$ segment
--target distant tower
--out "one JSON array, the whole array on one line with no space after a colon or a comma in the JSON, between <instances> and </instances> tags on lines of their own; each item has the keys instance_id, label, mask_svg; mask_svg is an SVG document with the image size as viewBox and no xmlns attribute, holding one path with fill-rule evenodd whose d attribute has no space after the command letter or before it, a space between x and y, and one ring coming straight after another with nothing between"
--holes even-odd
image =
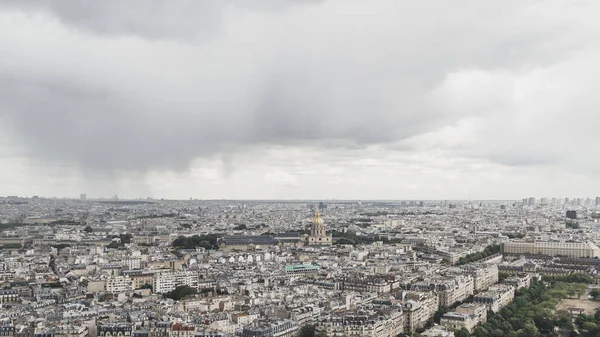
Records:
<instances>
[{"instance_id":1,"label":"distant tower","mask_svg":"<svg viewBox=\"0 0 600 337\"><path fill-rule=\"evenodd\" d=\"M82 201L86 201L87 199L87 195L85 194L80 194L80 200Z\"/></svg>"},{"instance_id":2,"label":"distant tower","mask_svg":"<svg viewBox=\"0 0 600 337\"><path fill-rule=\"evenodd\" d=\"M307 245L332 245L332 236L327 234L325 224L320 214L320 210L317 210L314 219L312 220L311 231L310 236L307 237Z\"/></svg>"}]
</instances>

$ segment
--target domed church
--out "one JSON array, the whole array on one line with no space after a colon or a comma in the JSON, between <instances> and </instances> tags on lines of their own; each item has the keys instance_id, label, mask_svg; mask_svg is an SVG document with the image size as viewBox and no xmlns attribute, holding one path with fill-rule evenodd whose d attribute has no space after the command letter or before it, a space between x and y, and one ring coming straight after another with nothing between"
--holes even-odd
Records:
<instances>
[{"instance_id":1,"label":"domed church","mask_svg":"<svg viewBox=\"0 0 600 337\"><path fill-rule=\"evenodd\" d=\"M312 221L311 229L311 233L307 238L307 245L332 245L332 236L327 234L325 224L318 209L315 216Z\"/></svg>"}]
</instances>

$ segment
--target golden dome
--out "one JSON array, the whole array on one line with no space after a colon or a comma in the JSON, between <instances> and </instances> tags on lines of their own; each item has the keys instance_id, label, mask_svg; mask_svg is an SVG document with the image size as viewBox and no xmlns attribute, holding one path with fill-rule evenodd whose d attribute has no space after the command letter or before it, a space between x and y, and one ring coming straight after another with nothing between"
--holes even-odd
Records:
<instances>
[{"instance_id":1,"label":"golden dome","mask_svg":"<svg viewBox=\"0 0 600 337\"><path fill-rule=\"evenodd\" d=\"M324 222L320 215L320 213L317 209L316 214L312 221L312 224L317 225L317 224L320 225L324 224Z\"/></svg>"}]
</instances>

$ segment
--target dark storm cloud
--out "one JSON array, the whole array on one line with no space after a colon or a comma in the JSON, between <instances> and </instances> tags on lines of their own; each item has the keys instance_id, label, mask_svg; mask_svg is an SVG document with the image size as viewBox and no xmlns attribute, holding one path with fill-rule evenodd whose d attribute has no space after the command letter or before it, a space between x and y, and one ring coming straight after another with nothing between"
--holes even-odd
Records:
<instances>
[{"instance_id":1,"label":"dark storm cloud","mask_svg":"<svg viewBox=\"0 0 600 337\"><path fill-rule=\"evenodd\" d=\"M413 2L381 1L136 1L30 1L0 1L0 14L17 17L12 35L0 35L6 52L0 66L0 116L32 158L72 162L83 168L108 171L162 169L184 170L195 157L224 156L256 146L277 144L359 148L376 143L394 143L451 124L466 116L488 112L449 108L439 103L438 91L450 74L467 68L516 71L559 61L586 39L548 17L535 19L537 5L544 1L508 1L498 8L479 1L464 1L462 6L449 7L436 1ZM54 22L23 17L15 8L26 13L45 13L56 17L67 29ZM515 161L506 153L501 160L518 165L527 159L519 155Z\"/></svg>"}]
</instances>

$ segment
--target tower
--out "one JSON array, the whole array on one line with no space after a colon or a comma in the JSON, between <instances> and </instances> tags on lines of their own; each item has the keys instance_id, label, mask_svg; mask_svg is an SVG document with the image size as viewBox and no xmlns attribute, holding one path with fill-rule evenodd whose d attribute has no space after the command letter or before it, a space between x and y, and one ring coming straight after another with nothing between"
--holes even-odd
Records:
<instances>
[{"instance_id":1,"label":"tower","mask_svg":"<svg viewBox=\"0 0 600 337\"><path fill-rule=\"evenodd\" d=\"M324 221L321 217L319 209L317 210L315 216L312 221L311 228L310 236L307 237L307 245L332 245L332 236L327 234L325 225Z\"/></svg>"}]
</instances>

